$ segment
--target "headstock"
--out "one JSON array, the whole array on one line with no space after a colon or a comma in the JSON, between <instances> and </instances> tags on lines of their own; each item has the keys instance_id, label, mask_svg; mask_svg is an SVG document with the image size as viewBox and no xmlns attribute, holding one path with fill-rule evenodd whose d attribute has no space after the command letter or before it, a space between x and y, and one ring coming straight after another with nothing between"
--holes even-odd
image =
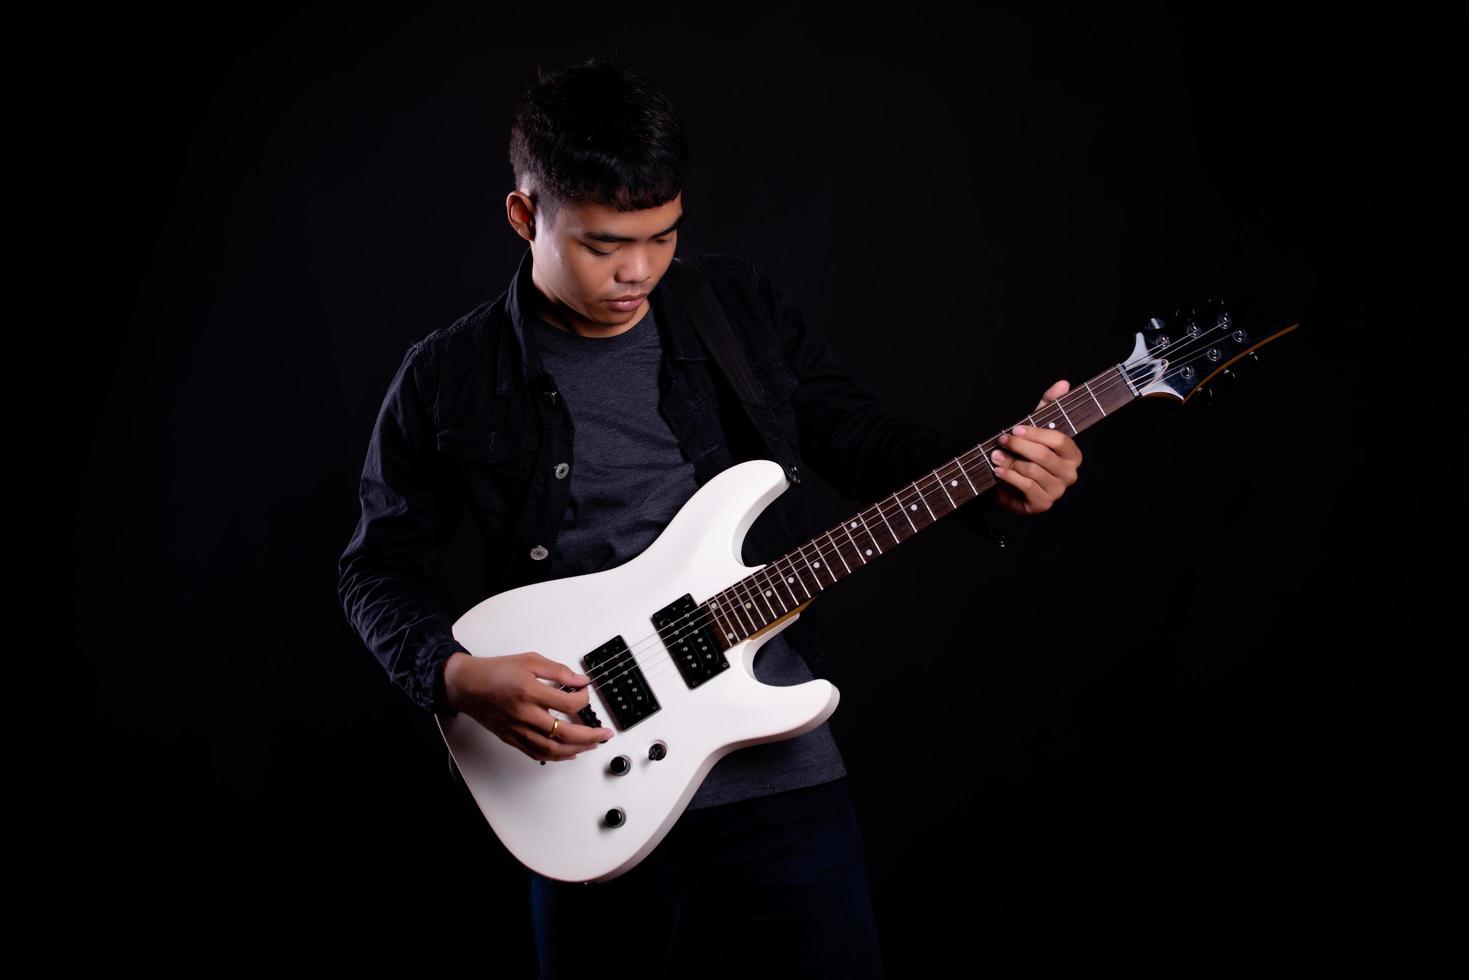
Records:
<instances>
[{"instance_id":1,"label":"headstock","mask_svg":"<svg viewBox=\"0 0 1469 980\"><path fill-rule=\"evenodd\" d=\"M1242 363L1259 363L1258 349L1299 327L1299 322L1248 303L1228 305L1221 299L1205 299L1202 305L1178 309L1169 317L1153 317L1143 331L1137 333L1133 352L1122 366L1139 397L1153 395L1171 396L1185 403L1201 391L1212 399L1211 381L1226 378L1233 380Z\"/></svg>"}]
</instances>

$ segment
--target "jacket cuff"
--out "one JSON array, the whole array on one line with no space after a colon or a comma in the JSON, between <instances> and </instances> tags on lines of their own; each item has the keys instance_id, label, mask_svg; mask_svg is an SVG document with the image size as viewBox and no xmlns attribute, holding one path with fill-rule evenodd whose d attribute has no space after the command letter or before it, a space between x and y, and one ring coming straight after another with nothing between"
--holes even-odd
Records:
<instances>
[{"instance_id":1,"label":"jacket cuff","mask_svg":"<svg viewBox=\"0 0 1469 980\"><path fill-rule=\"evenodd\" d=\"M415 688L412 699L417 706L427 711L440 714L452 715L458 713L448 705L444 670L448 660L455 652L465 652L463 646L452 639L427 645L419 656Z\"/></svg>"}]
</instances>

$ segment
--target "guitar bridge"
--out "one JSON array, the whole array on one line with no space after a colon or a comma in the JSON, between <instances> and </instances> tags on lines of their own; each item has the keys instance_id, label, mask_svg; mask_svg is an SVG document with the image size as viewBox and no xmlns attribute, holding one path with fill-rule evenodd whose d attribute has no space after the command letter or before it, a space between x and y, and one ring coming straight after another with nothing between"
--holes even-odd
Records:
<instances>
[{"instance_id":1,"label":"guitar bridge","mask_svg":"<svg viewBox=\"0 0 1469 980\"><path fill-rule=\"evenodd\" d=\"M618 728L625 731L661 708L649 687L640 667L621 636L617 636L582 658L583 672L594 678L602 678L592 681L604 703L612 714ZM585 720L590 704L578 713L589 726L595 723Z\"/></svg>"},{"instance_id":2,"label":"guitar bridge","mask_svg":"<svg viewBox=\"0 0 1469 980\"><path fill-rule=\"evenodd\" d=\"M661 639L690 689L698 687L730 666L713 628L712 618L701 614L691 594L686 594L672 604L654 613L652 621Z\"/></svg>"}]
</instances>

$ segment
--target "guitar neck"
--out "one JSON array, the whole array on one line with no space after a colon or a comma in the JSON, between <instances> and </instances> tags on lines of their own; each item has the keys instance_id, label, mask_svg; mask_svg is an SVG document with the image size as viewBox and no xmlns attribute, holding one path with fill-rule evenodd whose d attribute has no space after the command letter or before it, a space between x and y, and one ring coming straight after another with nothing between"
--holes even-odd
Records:
<instances>
[{"instance_id":1,"label":"guitar neck","mask_svg":"<svg viewBox=\"0 0 1469 980\"><path fill-rule=\"evenodd\" d=\"M714 595L704 603L730 646L752 636L898 545L997 485L990 453L999 448L998 433L943 464ZM1123 365L1116 365L1016 423L1033 427L1058 429L1074 436L1139 397Z\"/></svg>"}]
</instances>

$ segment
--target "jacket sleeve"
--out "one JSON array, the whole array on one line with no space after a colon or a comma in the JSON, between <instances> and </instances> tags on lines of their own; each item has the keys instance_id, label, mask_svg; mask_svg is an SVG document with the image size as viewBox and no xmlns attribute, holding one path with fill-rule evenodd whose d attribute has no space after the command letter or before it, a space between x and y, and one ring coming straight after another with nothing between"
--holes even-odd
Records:
<instances>
[{"instance_id":1,"label":"jacket sleeve","mask_svg":"<svg viewBox=\"0 0 1469 980\"><path fill-rule=\"evenodd\" d=\"M466 508L462 488L435 449L434 427L423 400L421 382L428 354L416 343L404 356L383 400L371 435L359 486L361 516L339 563L339 601L350 623L390 677L420 709L448 714L442 668L451 654L464 648L452 638L452 620L425 569L423 557L432 548L444 547L452 538Z\"/></svg>"},{"instance_id":2,"label":"jacket sleeve","mask_svg":"<svg viewBox=\"0 0 1469 980\"><path fill-rule=\"evenodd\" d=\"M760 274L762 297L768 305L788 364L798 380L793 399L803 460L842 495L865 504L874 502L981 442L979 437L931 428L885 408L873 392L840 366L826 341L808 327L799 308L764 272ZM975 534L1003 549L1016 532L1013 517L995 506L993 492L986 492L977 500L959 507L951 516Z\"/></svg>"}]
</instances>

